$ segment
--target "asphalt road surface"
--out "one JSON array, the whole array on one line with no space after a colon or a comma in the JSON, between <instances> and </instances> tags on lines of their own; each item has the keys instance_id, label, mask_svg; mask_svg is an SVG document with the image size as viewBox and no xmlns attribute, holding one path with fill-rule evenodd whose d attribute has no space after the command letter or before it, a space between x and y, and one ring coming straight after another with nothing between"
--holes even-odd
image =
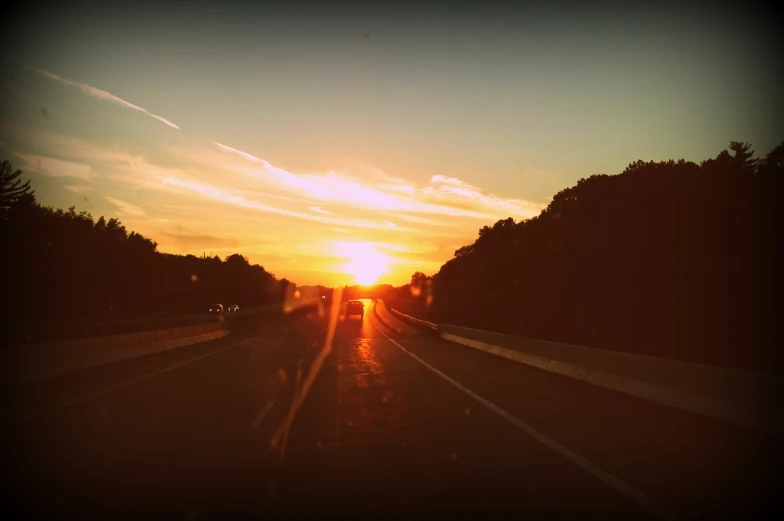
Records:
<instances>
[{"instance_id":1,"label":"asphalt road surface","mask_svg":"<svg viewBox=\"0 0 784 521\"><path fill-rule=\"evenodd\" d=\"M438 339L398 321L380 305L366 301L365 317L338 318L330 329L330 316L288 317L254 331L3 392L4 511L15 518L112 519L266 519L317 516L321 519L413 519L459 517L687 519L770 516L779 505L770 483L776 474L780 439L581 383Z\"/></svg>"}]
</instances>

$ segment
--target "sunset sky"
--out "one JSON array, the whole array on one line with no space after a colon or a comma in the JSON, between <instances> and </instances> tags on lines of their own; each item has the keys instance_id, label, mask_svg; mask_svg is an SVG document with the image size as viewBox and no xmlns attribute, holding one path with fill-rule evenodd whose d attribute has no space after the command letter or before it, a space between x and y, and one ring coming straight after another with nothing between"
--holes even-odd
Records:
<instances>
[{"instance_id":1,"label":"sunset sky","mask_svg":"<svg viewBox=\"0 0 784 521\"><path fill-rule=\"evenodd\" d=\"M161 252L224 255L240 253L279 276L304 284L353 284L363 262L376 266L361 279L401 285L417 270L432 274L460 247L475 240L479 228L505 217L520 219L537 215L555 193L594 173L616 174L634 160L684 159L699 161L714 156L734 139L751 142L757 153L765 153L784 138L781 116L784 103L778 83L783 74L764 15L725 3L710 7L580 7L558 4L491 6L479 13L461 2L449 10L434 7L419 13L329 4L274 10L262 2L168 2L124 7L110 3L42 8L21 13L4 39L0 155L29 176L41 203L120 218L124 225L155 240Z\"/></svg>"}]
</instances>

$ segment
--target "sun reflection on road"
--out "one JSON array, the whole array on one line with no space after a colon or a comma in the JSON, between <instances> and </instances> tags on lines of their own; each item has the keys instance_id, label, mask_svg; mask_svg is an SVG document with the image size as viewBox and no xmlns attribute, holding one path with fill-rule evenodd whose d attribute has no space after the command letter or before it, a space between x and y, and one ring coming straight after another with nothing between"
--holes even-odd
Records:
<instances>
[{"instance_id":1,"label":"sun reflection on road","mask_svg":"<svg viewBox=\"0 0 784 521\"><path fill-rule=\"evenodd\" d=\"M358 387L368 387L372 381L374 385L382 385L386 384L383 369L381 365L376 358L372 347L368 338L358 338L354 340L352 352L353 354L351 362L354 367L362 368L356 372L355 379Z\"/></svg>"}]
</instances>

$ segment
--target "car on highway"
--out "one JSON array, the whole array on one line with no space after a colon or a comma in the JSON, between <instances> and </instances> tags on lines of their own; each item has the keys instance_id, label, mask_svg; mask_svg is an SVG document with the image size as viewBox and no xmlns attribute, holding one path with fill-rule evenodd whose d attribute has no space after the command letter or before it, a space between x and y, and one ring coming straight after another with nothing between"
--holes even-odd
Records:
<instances>
[{"instance_id":1,"label":"car on highway","mask_svg":"<svg viewBox=\"0 0 784 521\"><path fill-rule=\"evenodd\" d=\"M231 304L233 305L229 305L226 309L228 313L237 313L239 310L239 306L235 304Z\"/></svg>"},{"instance_id":2,"label":"car on highway","mask_svg":"<svg viewBox=\"0 0 784 521\"><path fill-rule=\"evenodd\" d=\"M352 315L358 315L363 319L364 313L364 303L359 300L349 300L346 305L346 318L348 318Z\"/></svg>"},{"instance_id":3,"label":"car on highway","mask_svg":"<svg viewBox=\"0 0 784 521\"><path fill-rule=\"evenodd\" d=\"M210 306L209 311L210 313L221 314L223 313L224 309L223 305L221 304L214 304Z\"/></svg>"}]
</instances>

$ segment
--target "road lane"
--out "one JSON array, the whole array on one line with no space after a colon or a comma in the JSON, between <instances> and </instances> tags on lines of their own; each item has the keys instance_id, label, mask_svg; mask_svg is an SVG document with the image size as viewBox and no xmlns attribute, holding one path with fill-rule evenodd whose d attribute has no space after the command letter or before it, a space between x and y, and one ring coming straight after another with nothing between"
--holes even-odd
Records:
<instances>
[{"instance_id":1,"label":"road lane","mask_svg":"<svg viewBox=\"0 0 784 521\"><path fill-rule=\"evenodd\" d=\"M312 318L257 338L237 335L180 352L179 366L161 357L79 376L68 385L62 381L12 400L18 412L65 395L74 396L120 378L168 368L164 373L35 417L4 430L4 466L16 500L11 506L31 519L55 512L73 518L146 518L167 519L294 518L302 515L399 517L451 514L607 517L611 514L641 520L655 517L634 502L490 410L404 352L398 345L544 434L606 470L649 497L665 510L687 518L722 517L742 506L748 514L761 510L766 472L771 469L775 440L547 373L437 339L396 319L382 308L367 308L364 318L339 319L331 349L292 425L283 452L269 444L290 411L296 387L315 373L327 336L328 318Z\"/></svg>"},{"instance_id":2,"label":"road lane","mask_svg":"<svg viewBox=\"0 0 784 521\"><path fill-rule=\"evenodd\" d=\"M642 519L653 518L627 498L557 454L549 450L429 371L390 342L375 326L372 312L366 312L364 322L354 318L339 323L331 357L295 422L276 488L275 502L269 515L291 518L307 515L347 517L362 516L409 516L447 514L492 515L501 514L605 517L612 514Z\"/></svg>"},{"instance_id":3,"label":"road lane","mask_svg":"<svg viewBox=\"0 0 784 521\"><path fill-rule=\"evenodd\" d=\"M463 346L424 335L415 339L401 339L401 344L429 364L581 455L587 458L682 516L694 519L707 516L722 518L729 512L766 513L772 509L782 510L772 483L777 468L780 439L748 429L688 413L519 364ZM399 320L380 305L376 318L383 329L393 336L400 327Z\"/></svg>"},{"instance_id":4,"label":"road lane","mask_svg":"<svg viewBox=\"0 0 784 521\"><path fill-rule=\"evenodd\" d=\"M3 443L6 477L12 477L17 501L12 506L21 517L34 518L54 512L79 518L126 515L131 518L143 515L170 519L193 507L205 508L215 503L230 504L245 510L256 508L259 486L265 486L264 473L269 464L268 441L290 398L297 361L310 355L310 349L323 335L319 324L310 318L210 356L111 392L13 424ZM269 401L277 404L266 413L263 424L250 426Z\"/></svg>"}]
</instances>

